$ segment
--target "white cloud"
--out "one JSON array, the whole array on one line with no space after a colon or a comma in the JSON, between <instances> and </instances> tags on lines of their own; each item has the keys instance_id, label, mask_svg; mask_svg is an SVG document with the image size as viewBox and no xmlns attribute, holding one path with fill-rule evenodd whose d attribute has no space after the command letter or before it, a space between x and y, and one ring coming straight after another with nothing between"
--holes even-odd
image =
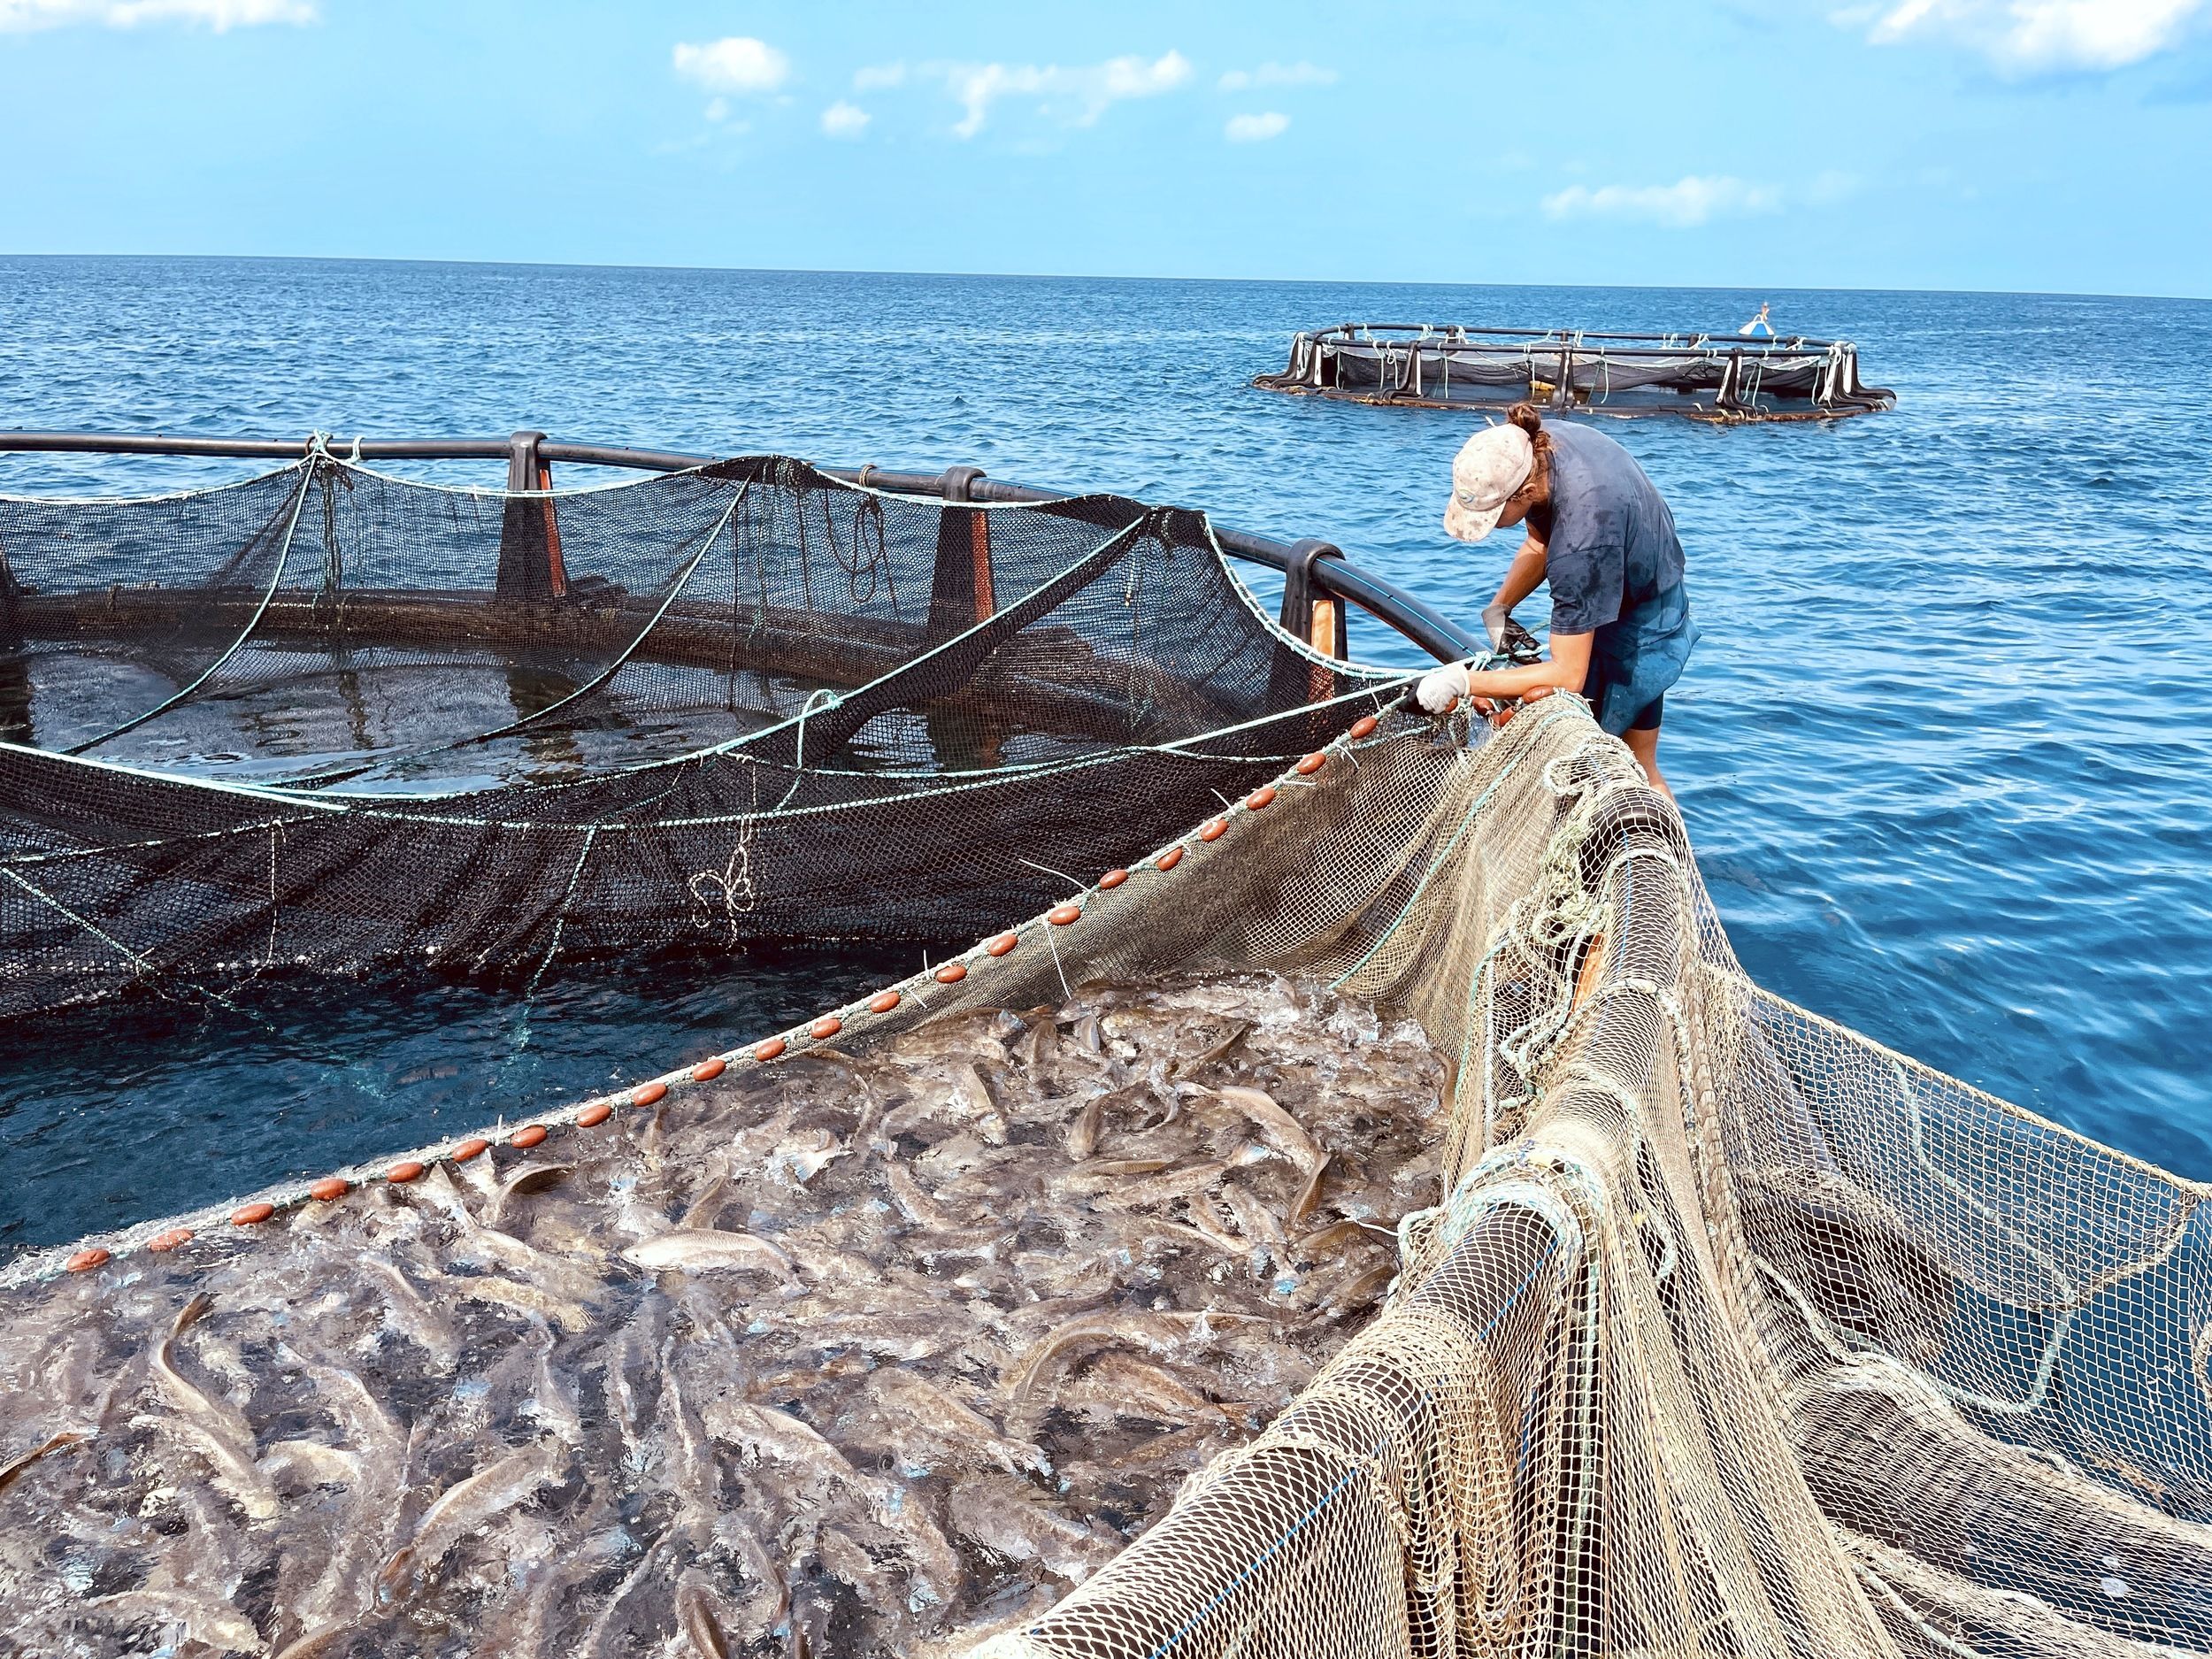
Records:
<instances>
[{"instance_id":1,"label":"white cloud","mask_svg":"<svg viewBox=\"0 0 2212 1659\"><path fill-rule=\"evenodd\" d=\"M1076 127L1092 126L1116 102L1156 96L1177 88L1189 79L1192 65L1179 52L1171 50L1153 61L1131 54L1088 66L990 64L924 65L925 72L941 74L964 112L951 130L963 139L974 137L987 125L993 104L1010 96L1036 97L1041 111Z\"/></svg>"},{"instance_id":2,"label":"white cloud","mask_svg":"<svg viewBox=\"0 0 2212 1659\"><path fill-rule=\"evenodd\" d=\"M1548 219L1611 218L1646 221L1673 228L1690 228L1717 218L1775 212L1781 207L1781 193L1773 187L1750 184L1728 175L1692 176L1671 185L1634 187L1610 184L1594 189L1577 184L1543 198L1542 210Z\"/></svg>"},{"instance_id":3,"label":"white cloud","mask_svg":"<svg viewBox=\"0 0 2212 1659\"><path fill-rule=\"evenodd\" d=\"M2176 43L2192 18L2203 10L2207 0L1901 0L1871 13L1867 40L1879 45L1924 38L1946 39L1983 54L2001 70L2023 73L2065 69L2112 70L2139 62ZM1870 13L1856 9L1834 14L1834 20L1850 27L1868 24Z\"/></svg>"},{"instance_id":4,"label":"white cloud","mask_svg":"<svg viewBox=\"0 0 2212 1659\"><path fill-rule=\"evenodd\" d=\"M1225 136L1231 142L1252 142L1271 140L1280 135L1290 125L1290 119L1279 111L1235 115L1225 123Z\"/></svg>"},{"instance_id":5,"label":"white cloud","mask_svg":"<svg viewBox=\"0 0 2212 1659\"><path fill-rule=\"evenodd\" d=\"M895 88L903 84L909 76L908 65L902 61L889 64L864 66L855 73L853 79L854 90L862 92Z\"/></svg>"},{"instance_id":6,"label":"white cloud","mask_svg":"<svg viewBox=\"0 0 2212 1659\"><path fill-rule=\"evenodd\" d=\"M203 26L221 33L234 27L271 24L305 24L319 20L315 0L0 0L0 32L19 32L84 22L127 28L150 23L173 22Z\"/></svg>"},{"instance_id":7,"label":"white cloud","mask_svg":"<svg viewBox=\"0 0 2212 1659\"><path fill-rule=\"evenodd\" d=\"M789 74L789 61L784 53L756 38L733 36L702 44L679 43L673 48L672 66L678 75L711 91L743 94L772 92L782 85Z\"/></svg>"},{"instance_id":8,"label":"white cloud","mask_svg":"<svg viewBox=\"0 0 2212 1659\"><path fill-rule=\"evenodd\" d=\"M1237 92L1261 88L1323 86L1333 84L1339 78L1337 71L1302 61L1287 65L1268 62L1250 70L1231 70L1222 74L1217 83L1219 91Z\"/></svg>"},{"instance_id":9,"label":"white cloud","mask_svg":"<svg viewBox=\"0 0 2212 1659\"><path fill-rule=\"evenodd\" d=\"M820 128L825 134L833 138L857 139L864 134L872 119L868 112L847 101L840 100L825 109L820 116Z\"/></svg>"}]
</instances>

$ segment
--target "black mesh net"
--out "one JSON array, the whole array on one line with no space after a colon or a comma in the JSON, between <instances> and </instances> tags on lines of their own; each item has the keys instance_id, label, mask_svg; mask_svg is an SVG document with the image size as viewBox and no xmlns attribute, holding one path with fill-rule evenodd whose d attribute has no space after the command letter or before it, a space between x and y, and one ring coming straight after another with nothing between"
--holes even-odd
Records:
<instances>
[{"instance_id":1,"label":"black mesh net","mask_svg":"<svg viewBox=\"0 0 2212 1659\"><path fill-rule=\"evenodd\" d=\"M393 479L319 453L277 472L225 488L132 502L0 499L0 1016L82 1001L134 987L224 996L265 973L412 961L449 971L539 975L560 957L687 940L710 949L776 939L881 938L960 941L1146 849L1324 741L1390 681L1314 653L1271 623L1229 568L1203 515L1102 495L1033 505L963 505L856 488L788 457L748 457L604 489L553 495L462 491Z\"/></svg>"}]
</instances>

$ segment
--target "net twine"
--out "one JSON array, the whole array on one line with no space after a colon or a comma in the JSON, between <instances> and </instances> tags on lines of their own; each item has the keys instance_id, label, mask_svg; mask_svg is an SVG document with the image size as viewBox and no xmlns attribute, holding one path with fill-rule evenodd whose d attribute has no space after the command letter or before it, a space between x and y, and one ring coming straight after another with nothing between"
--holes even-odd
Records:
<instances>
[{"instance_id":1,"label":"net twine","mask_svg":"<svg viewBox=\"0 0 2212 1659\"><path fill-rule=\"evenodd\" d=\"M1401 1222L1401 1275L1385 1310L1256 1442L1211 1465L1125 1555L1051 1609L979 1648L988 1659L1345 1654L2155 1655L2212 1650L2212 1389L2205 1375L2212 1292L2199 1186L2168 1176L1916 1065L1751 987L1729 950L1672 810L1576 703L1552 699L1471 752L1448 752L1402 724L1267 826L1252 877L1208 909L1218 930L1186 956L1316 972L1419 1019L1455 1065L1448 1092L1445 1203ZM1120 918L1079 943L1070 976L1164 962L1112 938L1141 922Z\"/></svg>"}]
</instances>

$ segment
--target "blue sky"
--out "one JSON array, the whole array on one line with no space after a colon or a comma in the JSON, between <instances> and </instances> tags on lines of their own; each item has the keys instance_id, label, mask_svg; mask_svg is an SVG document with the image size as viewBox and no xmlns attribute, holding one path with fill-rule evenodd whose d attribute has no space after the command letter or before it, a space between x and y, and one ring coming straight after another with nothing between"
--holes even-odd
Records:
<instances>
[{"instance_id":1,"label":"blue sky","mask_svg":"<svg viewBox=\"0 0 2212 1659\"><path fill-rule=\"evenodd\" d=\"M535 262L1461 281L2001 288L2212 296L2212 0L1730 0L1724 4L577 4L542 0L0 0L0 250L348 256Z\"/></svg>"}]
</instances>

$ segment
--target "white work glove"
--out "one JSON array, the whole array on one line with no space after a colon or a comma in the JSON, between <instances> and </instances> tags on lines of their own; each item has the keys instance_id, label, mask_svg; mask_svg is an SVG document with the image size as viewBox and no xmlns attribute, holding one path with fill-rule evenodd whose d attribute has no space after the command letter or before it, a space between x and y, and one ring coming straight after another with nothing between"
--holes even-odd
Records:
<instances>
[{"instance_id":1,"label":"white work glove","mask_svg":"<svg viewBox=\"0 0 2212 1659\"><path fill-rule=\"evenodd\" d=\"M1426 714L1440 715L1448 712L1467 691L1466 670L1463 664L1447 664L1429 672L1420 680L1416 694L1417 703Z\"/></svg>"},{"instance_id":2,"label":"white work glove","mask_svg":"<svg viewBox=\"0 0 2212 1659\"><path fill-rule=\"evenodd\" d=\"M1494 603L1481 611L1481 619L1494 653L1503 653L1507 623L1510 618L1509 609L1501 604Z\"/></svg>"}]
</instances>

